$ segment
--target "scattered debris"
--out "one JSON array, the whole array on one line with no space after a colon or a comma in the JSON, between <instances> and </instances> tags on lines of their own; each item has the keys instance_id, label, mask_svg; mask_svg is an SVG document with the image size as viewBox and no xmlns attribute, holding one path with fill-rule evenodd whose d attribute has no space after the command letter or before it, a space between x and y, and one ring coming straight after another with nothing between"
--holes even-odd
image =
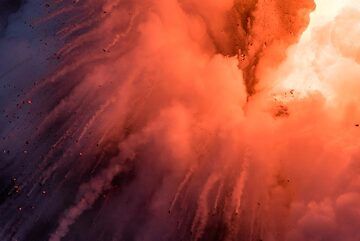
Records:
<instances>
[{"instance_id":1,"label":"scattered debris","mask_svg":"<svg viewBox=\"0 0 360 241\"><path fill-rule=\"evenodd\" d=\"M289 111L287 107L283 105L279 105L277 108L277 109L275 113L275 117L288 117L289 115Z\"/></svg>"}]
</instances>

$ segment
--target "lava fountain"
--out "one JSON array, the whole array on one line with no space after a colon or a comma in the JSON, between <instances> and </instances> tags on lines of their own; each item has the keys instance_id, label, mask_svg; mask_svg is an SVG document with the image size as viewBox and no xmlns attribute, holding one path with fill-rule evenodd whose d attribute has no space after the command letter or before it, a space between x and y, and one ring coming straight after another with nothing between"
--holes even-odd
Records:
<instances>
[{"instance_id":1,"label":"lava fountain","mask_svg":"<svg viewBox=\"0 0 360 241\"><path fill-rule=\"evenodd\" d=\"M1 109L0 126L0 241L43 241L75 240L80 241L166 241L360 241L360 235L360 81L360 4L355 0L223 0L53 0L49 1L34 0L12 3L6 0L1 10L0 49L0 105Z\"/></svg>"}]
</instances>

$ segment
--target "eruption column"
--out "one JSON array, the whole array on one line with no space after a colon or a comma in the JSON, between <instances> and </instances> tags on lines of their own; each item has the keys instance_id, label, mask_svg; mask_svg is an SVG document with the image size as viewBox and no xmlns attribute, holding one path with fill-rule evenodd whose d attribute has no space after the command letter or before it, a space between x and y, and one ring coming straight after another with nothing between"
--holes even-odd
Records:
<instances>
[{"instance_id":1,"label":"eruption column","mask_svg":"<svg viewBox=\"0 0 360 241\"><path fill-rule=\"evenodd\" d=\"M128 0L40 1L26 1L15 8L1 9L0 52L0 105L2 113L0 120L0 240L51 241L67 240L136 241L182 240L211 241L307 241L311 240L342 241L360 241L360 164L359 159L360 79L360 7L356 0L339 1L283 0Z\"/></svg>"}]
</instances>

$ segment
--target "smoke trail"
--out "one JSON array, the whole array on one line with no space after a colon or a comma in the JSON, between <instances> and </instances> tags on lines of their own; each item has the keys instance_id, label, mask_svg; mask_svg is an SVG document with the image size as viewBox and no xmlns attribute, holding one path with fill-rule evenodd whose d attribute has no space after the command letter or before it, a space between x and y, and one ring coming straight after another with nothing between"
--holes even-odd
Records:
<instances>
[{"instance_id":1,"label":"smoke trail","mask_svg":"<svg viewBox=\"0 0 360 241\"><path fill-rule=\"evenodd\" d=\"M120 166L115 164L109 168L104 170L99 175L95 177L88 183L80 187L80 192L77 199L78 199L77 203L65 211L62 218L59 221L59 225L53 234L50 235L50 241L58 241L62 239L67 233L70 225L74 223L79 216L87 209L91 207L99 196L110 184L115 175L120 171Z\"/></svg>"}]
</instances>

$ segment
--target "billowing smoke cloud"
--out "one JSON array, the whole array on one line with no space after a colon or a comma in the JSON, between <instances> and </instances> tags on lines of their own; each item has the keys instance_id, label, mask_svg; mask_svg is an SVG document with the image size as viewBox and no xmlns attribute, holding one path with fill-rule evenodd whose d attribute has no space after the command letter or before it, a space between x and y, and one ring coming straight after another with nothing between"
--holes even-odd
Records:
<instances>
[{"instance_id":1,"label":"billowing smoke cloud","mask_svg":"<svg viewBox=\"0 0 360 241\"><path fill-rule=\"evenodd\" d=\"M0 92L2 101L0 183L0 240L124 240L151 241L166 240L339 241L360 241L360 169L358 140L360 135L359 82L359 32L360 8L355 1L314 1L176 0L96 0L92 1L55 1L47 3L30 2L22 6L20 11L10 17L0 44L2 52L20 64L12 64L5 58L1 58L3 87ZM31 32L17 31L31 25ZM39 7L34 17L29 13Z\"/></svg>"}]
</instances>

